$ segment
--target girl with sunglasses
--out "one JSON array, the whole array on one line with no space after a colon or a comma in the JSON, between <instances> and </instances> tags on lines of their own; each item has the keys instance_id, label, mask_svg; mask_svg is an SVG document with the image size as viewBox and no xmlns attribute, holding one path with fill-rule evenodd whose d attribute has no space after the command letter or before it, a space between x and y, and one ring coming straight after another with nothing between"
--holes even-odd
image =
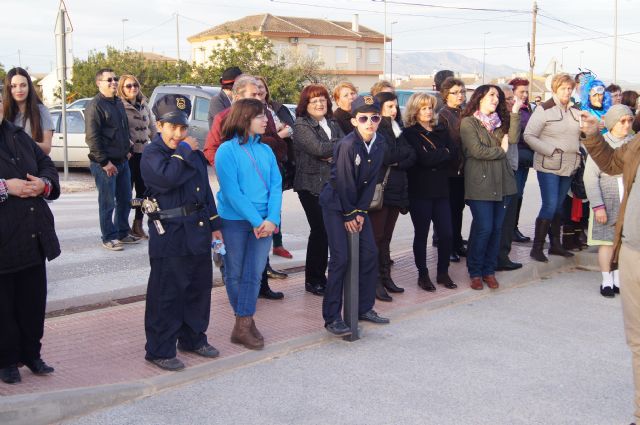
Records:
<instances>
[{"instance_id":1,"label":"girl with sunglasses","mask_svg":"<svg viewBox=\"0 0 640 425\"><path fill-rule=\"evenodd\" d=\"M414 150L416 155L416 162L408 171L408 184L409 210L414 229L413 251L415 264L418 270L417 286L426 291L432 292L436 290L428 274L426 249L429 230L432 221L438 236L438 256L436 282L450 289L458 288L448 274L453 239L449 195L449 170L456 154L446 126L437 123L435 109L437 102L436 97L423 93L414 93L408 100L404 115L405 129L402 136Z\"/></svg>"},{"instance_id":2,"label":"girl with sunglasses","mask_svg":"<svg viewBox=\"0 0 640 425\"><path fill-rule=\"evenodd\" d=\"M124 73L118 81L117 94L122 100L128 118L130 141L133 143L131 155L128 161L131 173L131 181L136 193L136 197L140 198L144 195L146 188L140 170L140 161L145 147L157 132L156 126L146 98L141 91L139 82L135 76ZM135 216L131 230L131 234L137 237L147 239L148 237L144 231L142 223L143 219L143 214L139 206L135 211Z\"/></svg>"}]
</instances>

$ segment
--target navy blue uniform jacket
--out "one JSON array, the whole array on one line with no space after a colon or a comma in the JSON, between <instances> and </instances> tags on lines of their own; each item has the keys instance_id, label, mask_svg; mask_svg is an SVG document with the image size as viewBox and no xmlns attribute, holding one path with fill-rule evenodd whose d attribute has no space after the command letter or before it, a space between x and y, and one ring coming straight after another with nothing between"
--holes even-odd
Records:
<instances>
[{"instance_id":1,"label":"navy blue uniform jacket","mask_svg":"<svg viewBox=\"0 0 640 425\"><path fill-rule=\"evenodd\" d=\"M202 152L198 150L194 151L185 143L180 143L175 150L168 147L163 141L159 133L144 150L141 161L141 173L147 189L146 196L157 200L161 210L167 210L197 203L205 208L188 216L161 220L166 234L158 235L155 225L149 222L149 254L151 258L174 257L205 254L211 251L211 232L220 228L220 220L218 216L214 198L209 183L207 169L207 162Z\"/></svg>"},{"instance_id":2,"label":"navy blue uniform jacket","mask_svg":"<svg viewBox=\"0 0 640 425\"><path fill-rule=\"evenodd\" d=\"M369 154L362 138L356 129L340 140L334 148L330 179L325 185L319 197L319 202L322 207L342 212L345 222L353 220L358 215L366 215L372 200L379 173L383 162L386 145L384 137L377 133Z\"/></svg>"}]
</instances>

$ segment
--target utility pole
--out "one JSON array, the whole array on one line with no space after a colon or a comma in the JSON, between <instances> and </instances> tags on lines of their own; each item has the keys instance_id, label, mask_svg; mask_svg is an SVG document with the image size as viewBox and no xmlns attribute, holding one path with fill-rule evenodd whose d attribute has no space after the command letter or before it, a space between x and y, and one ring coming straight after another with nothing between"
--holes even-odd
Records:
<instances>
[{"instance_id":1,"label":"utility pole","mask_svg":"<svg viewBox=\"0 0 640 425\"><path fill-rule=\"evenodd\" d=\"M482 84L485 84L485 75L486 55L486 35L489 34L490 34L490 32L487 32L483 33L483 57L482 76Z\"/></svg>"},{"instance_id":2,"label":"utility pole","mask_svg":"<svg viewBox=\"0 0 640 425\"><path fill-rule=\"evenodd\" d=\"M387 29L387 0L383 0L384 4L384 24L383 45L383 79L386 79L386 45L387 41L386 37Z\"/></svg>"},{"instance_id":3,"label":"utility pole","mask_svg":"<svg viewBox=\"0 0 640 425\"><path fill-rule=\"evenodd\" d=\"M177 54L177 61L176 65L177 69L177 80L179 83L180 79L180 53L179 32L179 15L177 11L176 14L176 34Z\"/></svg>"},{"instance_id":4,"label":"utility pole","mask_svg":"<svg viewBox=\"0 0 640 425\"><path fill-rule=\"evenodd\" d=\"M393 25L398 23L397 21L393 21L390 26L391 30L390 54L390 78L392 85L393 83Z\"/></svg>"},{"instance_id":5,"label":"utility pole","mask_svg":"<svg viewBox=\"0 0 640 425\"><path fill-rule=\"evenodd\" d=\"M535 58L536 36L536 22L538 9L536 0L533 1L532 20L532 39L530 49L530 56L529 60L530 64L530 70L529 74L530 84L530 93L533 97L534 81L534 74Z\"/></svg>"},{"instance_id":6,"label":"utility pole","mask_svg":"<svg viewBox=\"0 0 640 425\"><path fill-rule=\"evenodd\" d=\"M18 62L18 66L21 67L22 67L21 62L21 53L20 49L17 50Z\"/></svg>"},{"instance_id":7,"label":"utility pole","mask_svg":"<svg viewBox=\"0 0 640 425\"><path fill-rule=\"evenodd\" d=\"M125 49L125 23L129 21L127 18L123 18L122 20L121 18L122 24L122 50L124 53Z\"/></svg>"},{"instance_id":8,"label":"utility pole","mask_svg":"<svg viewBox=\"0 0 640 425\"><path fill-rule=\"evenodd\" d=\"M618 31L617 19L618 15L618 4L617 0L614 0L614 34L613 57L613 83L615 84L617 80L617 53Z\"/></svg>"}]
</instances>

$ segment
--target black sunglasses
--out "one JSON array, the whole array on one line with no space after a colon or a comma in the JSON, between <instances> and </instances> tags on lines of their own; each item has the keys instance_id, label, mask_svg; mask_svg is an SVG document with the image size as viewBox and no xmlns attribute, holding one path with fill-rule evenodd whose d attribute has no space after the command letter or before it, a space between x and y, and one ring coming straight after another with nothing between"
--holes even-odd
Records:
<instances>
[{"instance_id":1,"label":"black sunglasses","mask_svg":"<svg viewBox=\"0 0 640 425\"><path fill-rule=\"evenodd\" d=\"M139 84L135 83L131 84L130 82L129 84L125 84L124 87L128 89L137 88L139 88Z\"/></svg>"},{"instance_id":2,"label":"black sunglasses","mask_svg":"<svg viewBox=\"0 0 640 425\"><path fill-rule=\"evenodd\" d=\"M109 78L101 80L102 81L104 81L110 83L114 82L118 82L119 78L120 77L109 77Z\"/></svg>"}]
</instances>

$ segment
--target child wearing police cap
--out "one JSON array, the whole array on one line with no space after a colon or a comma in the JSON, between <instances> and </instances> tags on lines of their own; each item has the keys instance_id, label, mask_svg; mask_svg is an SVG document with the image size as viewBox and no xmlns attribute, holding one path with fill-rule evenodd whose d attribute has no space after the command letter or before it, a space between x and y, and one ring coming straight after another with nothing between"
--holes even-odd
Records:
<instances>
[{"instance_id":1,"label":"child wearing police cap","mask_svg":"<svg viewBox=\"0 0 640 425\"><path fill-rule=\"evenodd\" d=\"M371 203L383 160L386 147L383 137L376 133L381 119L379 103L371 96L360 96L353 101L351 108L352 117L351 121L355 129L338 142L334 149L330 180L324 187L319 198L328 238L330 253L327 284L323 301L323 315L326 330L337 336L348 335L350 330L341 317L343 287L345 277L348 271L348 233L359 233L359 319L381 324L389 323L389 319L381 317L373 310L378 269L377 258L377 249L370 221L367 212Z\"/></svg>"},{"instance_id":2,"label":"child wearing police cap","mask_svg":"<svg viewBox=\"0 0 640 425\"><path fill-rule=\"evenodd\" d=\"M157 119L158 133L143 152L141 163L142 176L147 186L146 199L157 204L158 211L149 214L149 252L151 269L148 284L145 315L146 351L145 359L163 369L175 371L183 369L184 365L176 356L176 343L179 350L210 358L217 357L220 353L209 344L205 332L209 325L212 278L211 241L217 239L222 240L216 205L209 185L206 160L195 139L187 136L189 115L191 110L191 101L183 96L170 94L159 99L153 107L153 112Z\"/></svg>"}]
</instances>

